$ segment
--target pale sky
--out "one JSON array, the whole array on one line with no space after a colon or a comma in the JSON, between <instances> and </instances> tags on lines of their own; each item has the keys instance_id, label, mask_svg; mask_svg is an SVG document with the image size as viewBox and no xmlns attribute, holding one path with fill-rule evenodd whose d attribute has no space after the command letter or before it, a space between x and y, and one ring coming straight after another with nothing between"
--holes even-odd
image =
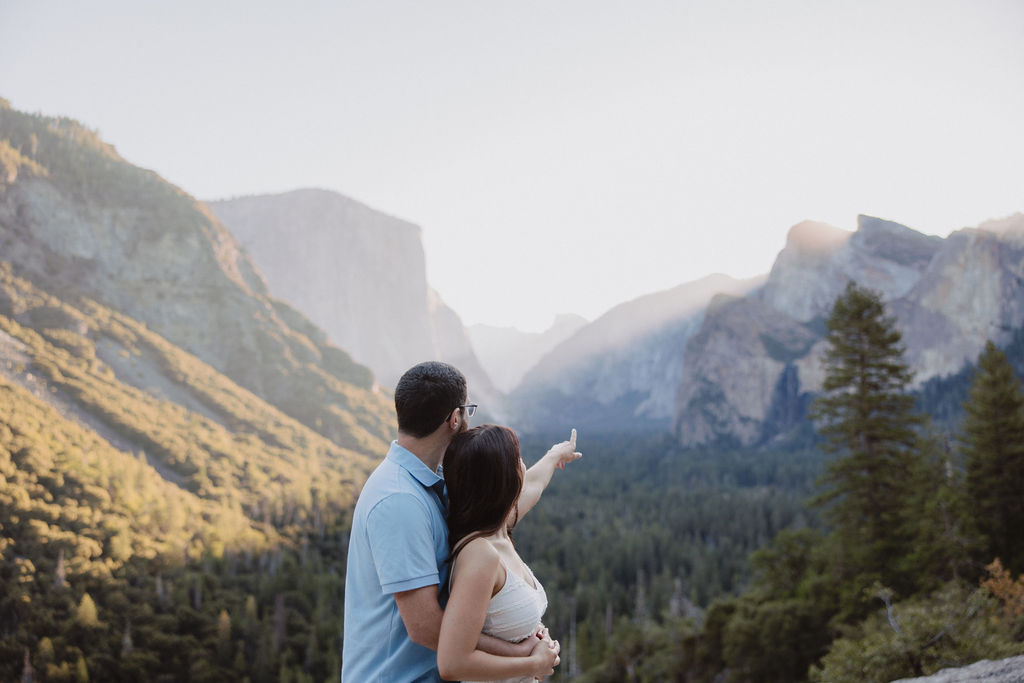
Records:
<instances>
[{"instance_id":1,"label":"pale sky","mask_svg":"<svg viewBox=\"0 0 1024 683\"><path fill-rule=\"evenodd\" d=\"M1024 209L1024 1L758 1L440 0L281 3L0 0L0 93L17 109L74 117L100 132L130 162L150 168L201 200L322 186L422 226L429 281L465 321L541 330L561 311L594 317L623 301L717 272L743 277L768 271L791 225L810 218L853 230L858 212L880 216L938 235Z\"/></svg>"}]
</instances>

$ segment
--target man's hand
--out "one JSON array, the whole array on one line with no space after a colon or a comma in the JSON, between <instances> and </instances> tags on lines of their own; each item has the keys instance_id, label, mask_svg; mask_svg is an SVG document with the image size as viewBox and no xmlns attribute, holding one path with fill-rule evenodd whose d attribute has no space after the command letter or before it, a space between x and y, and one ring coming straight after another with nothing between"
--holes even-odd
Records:
<instances>
[{"instance_id":1,"label":"man's hand","mask_svg":"<svg viewBox=\"0 0 1024 683\"><path fill-rule=\"evenodd\" d=\"M511 644L511 651L507 653L507 656L528 657L531 655L537 643L537 641L540 636L535 634L536 635L525 638L520 642Z\"/></svg>"},{"instance_id":2,"label":"man's hand","mask_svg":"<svg viewBox=\"0 0 1024 683\"><path fill-rule=\"evenodd\" d=\"M536 663L536 668L533 673L536 678L543 680L554 673L554 667L560 663L560 644L556 641L552 641L549 637L537 640L531 655L531 659ZM526 641L533 641L533 638L527 638Z\"/></svg>"},{"instance_id":3,"label":"man's hand","mask_svg":"<svg viewBox=\"0 0 1024 683\"><path fill-rule=\"evenodd\" d=\"M542 623L540 623L533 637L525 639L523 642L528 642L535 647L535 641L532 639L536 638L549 643L549 647L557 648L560 653L560 644L559 644L551 638L548 628ZM546 680L547 676L535 676L535 680L541 683Z\"/></svg>"}]
</instances>

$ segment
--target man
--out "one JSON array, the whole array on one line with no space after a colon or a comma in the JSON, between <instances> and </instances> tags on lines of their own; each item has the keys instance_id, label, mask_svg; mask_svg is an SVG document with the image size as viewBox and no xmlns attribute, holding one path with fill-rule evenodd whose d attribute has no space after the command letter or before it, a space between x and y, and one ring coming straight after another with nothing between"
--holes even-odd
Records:
<instances>
[{"instance_id":1,"label":"man","mask_svg":"<svg viewBox=\"0 0 1024 683\"><path fill-rule=\"evenodd\" d=\"M399 433L385 459L366 481L354 511L348 555L345 602L342 682L347 683L410 683L442 681L437 671L436 652L442 616L438 585L445 585L447 570L441 571L449 552L444 483L438 472L445 451L452 438L465 429L477 405L467 403L466 380L460 371L446 363L428 362L414 366L401 377L394 393ZM483 635L478 647L493 654L528 657L537 641L515 645Z\"/></svg>"}]
</instances>

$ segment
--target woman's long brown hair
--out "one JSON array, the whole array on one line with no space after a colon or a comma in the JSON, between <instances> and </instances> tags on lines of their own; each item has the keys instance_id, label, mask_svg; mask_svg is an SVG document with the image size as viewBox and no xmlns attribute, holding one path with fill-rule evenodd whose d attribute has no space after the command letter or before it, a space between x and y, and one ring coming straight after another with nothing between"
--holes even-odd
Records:
<instances>
[{"instance_id":1,"label":"woman's long brown hair","mask_svg":"<svg viewBox=\"0 0 1024 683\"><path fill-rule=\"evenodd\" d=\"M468 539L478 536L487 536L498 532L516 505L523 486L519 441L514 431L504 426L485 424L456 435L446 450L443 462L443 471L448 493L448 514L450 562Z\"/></svg>"}]
</instances>

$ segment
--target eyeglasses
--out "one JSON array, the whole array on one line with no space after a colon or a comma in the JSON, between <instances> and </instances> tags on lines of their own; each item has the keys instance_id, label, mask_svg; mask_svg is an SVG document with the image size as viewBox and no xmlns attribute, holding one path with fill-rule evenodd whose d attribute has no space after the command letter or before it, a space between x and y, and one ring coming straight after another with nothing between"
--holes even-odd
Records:
<instances>
[{"instance_id":1,"label":"eyeglasses","mask_svg":"<svg viewBox=\"0 0 1024 683\"><path fill-rule=\"evenodd\" d=\"M475 414L478 404L472 403L468 403L457 406L458 409L464 409L466 413L467 417L471 417Z\"/></svg>"}]
</instances>

